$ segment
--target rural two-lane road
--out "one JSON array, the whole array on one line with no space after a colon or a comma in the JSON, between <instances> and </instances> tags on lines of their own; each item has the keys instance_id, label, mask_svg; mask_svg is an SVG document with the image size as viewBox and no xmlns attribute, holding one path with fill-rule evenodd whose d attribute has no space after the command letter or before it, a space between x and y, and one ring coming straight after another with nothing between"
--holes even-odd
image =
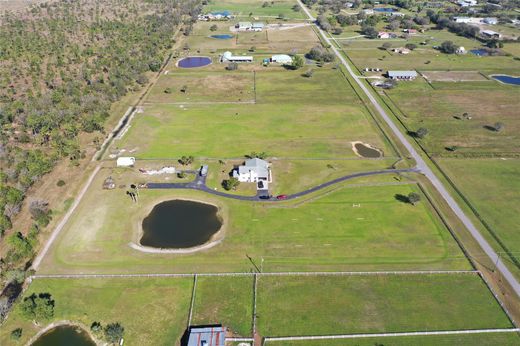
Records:
<instances>
[{"instance_id":1,"label":"rural two-lane road","mask_svg":"<svg viewBox=\"0 0 520 346\"><path fill-rule=\"evenodd\" d=\"M496 263L496 267L516 293L520 298L520 285L518 281L497 254L487 241L449 193L443 184L434 173L409 141L407 137L402 133L366 86L353 71L351 67L342 55L332 43L330 38L326 34L320 27L316 25L317 29L324 40L328 43L335 54L344 66L360 88L361 88L381 117L389 127L395 136L409 152L411 156L416 162L416 168L429 179L431 183L437 190L452 210L465 226L486 254ZM302 2L298 0L299 4L310 20L314 22L315 19L310 12Z\"/></svg>"}]
</instances>

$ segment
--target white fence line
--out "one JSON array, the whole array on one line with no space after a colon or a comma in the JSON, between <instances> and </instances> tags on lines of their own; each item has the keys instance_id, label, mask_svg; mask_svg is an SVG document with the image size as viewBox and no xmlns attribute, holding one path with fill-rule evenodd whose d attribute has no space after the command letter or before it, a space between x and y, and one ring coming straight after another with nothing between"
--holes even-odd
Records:
<instances>
[{"instance_id":1,"label":"white fence line","mask_svg":"<svg viewBox=\"0 0 520 346\"><path fill-rule=\"evenodd\" d=\"M201 276L213 276L217 277L234 276L254 276L255 274L259 276L367 276L390 275L442 275L451 274L455 275L462 274L479 274L479 270L440 270L428 271L352 271L330 272L264 272L260 273L248 272L209 273L161 273L109 274L34 274L30 279L51 278L68 278L72 279L77 278L127 278L150 277L193 277L194 275Z\"/></svg>"},{"instance_id":2,"label":"white fence line","mask_svg":"<svg viewBox=\"0 0 520 346\"><path fill-rule=\"evenodd\" d=\"M339 339L369 338L378 337L392 337L415 336L442 335L471 334L496 333L507 333L520 332L520 328L510 328L506 329L487 329L465 330L439 331L429 331L407 332L385 333L363 334L354 334L332 335L299 336L275 337L264 337L265 342L291 341L306 340L316 340Z\"/></svg>"}]
</instances>

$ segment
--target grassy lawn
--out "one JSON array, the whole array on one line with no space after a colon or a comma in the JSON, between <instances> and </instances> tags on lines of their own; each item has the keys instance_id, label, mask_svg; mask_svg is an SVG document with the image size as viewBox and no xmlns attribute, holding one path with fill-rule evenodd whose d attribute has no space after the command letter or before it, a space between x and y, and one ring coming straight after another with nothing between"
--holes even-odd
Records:
<instances>
[{"instance_id":1,"label":"grassy lawn","mask_svg":"<svg viewBox=\"0 0 520 346\"><path fill-rule=\"evenodd\" d=\"M137 158L173 158L188 154L198 157L227 158L237 158L253 151L267 152L270 157L328 159L356 157L351 148L351 142L359 140L388 151L379 133L365 109L339 71L328 68L319 71L310 79L301 77L301 71L284 71L276 70L256 73L256 104L188 104L184 105L154 104L145 107L144 113L136 116L128 132L116 145L131 150ZM209 92L195 86L189 97L196 100L214 100L223 92L218 86ZM244 76L244 72L233 72L225 76L230 79L234 75ZM175 79L173 74L161 78Z\"/></svg>"},{"instance_id":2,"label":"grassy lawn","mask_svg":"<svg viewBox=\"0 0 520 346\"><path fill-rule=\"evenodd\" d=\"M196 297L194 307L192 321L193 325L221 324L227 327L234 335L247 336L251 336L252 311L253 301L253 276L249 277L199 277L197 281Z\"/></svg>"},{"instance_id":3,"label":"grassy lawn","mask_svg":"<svg viewBox=\"0 0 520 346\"><path fill-rule=\"evenodd\" d=\"M516 207L520 202L520 182L517 178L520 174L520 162L517 158L504 160L498 159L443 159L439 160L442 167L470 201L484 219L488 223L498 236L516 256L520 250L520 235L517 228L520 223L520 216Z\"/></svg>"},{"instance_id":4,"label":"grassy lawn","mask_svg":"<svg viewBox=\"0 0 520 346\"><path fill-rule=\"evenodd\" d=\"M268 6L264 7L263 5L265 1L261 0L211 0L208 5L204 7L205 12L220 11L226 10L231 12L236 16L248 17L251 12L253 17L274 17L281 14L285 16L285 18L296 18L298 19L303 18L303 11L295 11L291 8L298 3L294 0L282 0L268 1Z\"/></svg>"},{"instance_id":5,"label":"grassy lawn","mask_svg":"<svg viewBox=\"0 0 520 346\"><path fill-rule=\"evenodd\" d=\"M127 345L153 345L178 344L185 329L188 317L193 279L161 278L104 279L35 279L25 293L25 296L40 292L50 293L55 301L55 315L53 321L70 320L80 323L88 328L95 321L99 321L104 325L114 322L120 322L125 329L124 340ZM9 336L12 329L23 327L23 334L21 342L25 342L39 330L45 327L47 322L37 326L21 317L19 308L16 307L0 330L0 345L10 345Z\"/></svg>"},{"instance_id":6,"label":"grassy lawn","mask_svg":"<svg viewBox=\"0 0 520 346\"><path fill-rule=\"evenodd\" d=\"M121 189L109 191L98 188L109 173L119 184L125 181L115 171L102 171L93 183L93 187L82 201L77 211L56 241L53 248L42 264L42 272L183 272L248 271L253 267L246 254L257 262L264 258L264 269L268 271L319 270L449 269L468 269L468 264L456 244L424 201L415 207L397 200L395 194L406 195L417 188L413 185L353 186L279 204L253 203L219 198L195 191L141 190L139 204L133 204ZM129 246L129 242L138 242L141 222L157 202L175 198L190 198L217 204L224 219L223 241L216 247L193 254L155 254L138 252ZM348 183L356 184L355 180Z\"/></svg>"},{"instance_id":7,"label":"grassy lawn","mask_svg":"<svg viewBox=\"0 0 520 346\"><path fill-rule=\"evenodd\" d=\"M422 141L428 151L446 153L445 147L456 145L458 148L457 153L477 152L501 152L508 153L517 152L520 148L511 144L519 141L520 120L518 116L517 101L519 94L518 88L493 82L465 82L461 83L447 82L434 82L433 87L421 78L412 82L404 82L399 84L397 88L384 92L391 99L390 103L410 129L414 130L422 126L429 130L429 135ZM485 126L491 126L497 122L504 123L504 129L499 133L489 130ZM453 117L464 113L468 113L473 118L470 120L459 120Z\"/></svg>"},{"instance_id":8,"label":"grassy lawn","mask_svg":"<svg viewBox=\"0 0 520 346\"><path fill-rule=\"evenodd\" d=\"M451 346L455 345L460 346L472 346L476 345L485 346L494 346L498 345L505 346L511 346L518 345L520 338L517 333L484 333L480 334L460 335L445 335L439 336L435 335L427 336L387 337L379 338L360 338L354 339L326 340L326 346L373 346L377 345L392 346ZM295 341L291 342L287 341L282 342L267 342L266 345L271 346L283 345L286 346L322 346L324 342L323 340L320 341Z\"/></svg>"},{"instance_id":9,"label":"grassy lawn","mask_svg":"<svg viewBox=\"0 0 520 346\"><path fill-rule=\"evenodd\" d=\"M322 335L327 334L447 330L489 328L508 328L512 325L481 279L475 275L441 275L429 276L419 275L417 276L341 277L297 277L286 280L274 277L262 277L259 282L257 305L259 318L258 327L260 334L273 336Z\"/></svg>"}]
</instances>

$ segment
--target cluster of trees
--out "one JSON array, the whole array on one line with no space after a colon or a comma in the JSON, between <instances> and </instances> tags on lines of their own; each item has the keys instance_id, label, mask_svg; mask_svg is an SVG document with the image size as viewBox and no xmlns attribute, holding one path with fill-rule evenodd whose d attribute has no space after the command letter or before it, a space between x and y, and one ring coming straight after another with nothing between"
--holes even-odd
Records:
<instances>
[{"instance_id":1,"label":"cluster of trees","mask_svg":"<svg viewBox=\"0 0 520 346\"><path fill-rule=\"evenodd\" d=\"M43 321L48 320L54 317L54 310L55 302L50 294L46 293L41 293L37 294L33 293L33 294L27 297L21 302L20 307L22 316L32 321Z\"/></svg>"},{"instance_id":2,"label":"cluster of trees","mask_svg":"<svg viewBox=\"0 0 520 346\"><path fill-rule=\"evenodd\" d=\"M329 52L321 46L314 46L305 56L309 59L321 62L332 62L335 60L335 56L333 53Z\"/></svg>"},{"instance_id":3,"label":"cluster of trees","mask_svg":"<svg viewBox=\"0 0 520 346\"><path fill-rule=\"evenodd\" d=\"M118 322L107 324L104 328L100 322L95 321L91 325L90 329L94 334L99 336L103 336L106 341L110 344L118 344L121 339L123 338L124 334L124 327Z\"/></svg>"},{"instance_id":4,"label":"cluster of trees","mask_svg":"<svg viewBox=\"0 0 520 346\"><path fill-rule=\"evenodd\" d=\"M447 17L439 13L432 10L428 10L427 15L431 22L435 23L438 29L444 29L446 28L450 31L458 35L467 37L472 38L476 37L479 33L479 28L475 26L464 23L457 23L451 20Z\"/></svg>"},{"instance_id":5,"label":"cluster of trees","mask_svg":"<svg viewBox=\"0 0 520 346\"><path fill-rule=\"evenodd\" d=\"M43 176L51 171L58 160L67 159L75 166L85 155L85 149L80 146L79 134L84 133L104 133L104 121L109 115L111 104L129 92L136 90L148 82L147 73L159 71L174 41L173 34L177 28L183 27L186 35L201 9L201 0L170 1L156 0L80 0L76 1L58 0L33 6L25 12L16 14L6 13L0 21L0 241L8 243L0 259L0 285L12 278L12 273L24 267L33 255L37 240L36 233L50 221L51 213L44 200L29 204L34 227L5 236L6 231L12 228L13 217L20 212L27 190Z\"/></svg>"}]
</instances>

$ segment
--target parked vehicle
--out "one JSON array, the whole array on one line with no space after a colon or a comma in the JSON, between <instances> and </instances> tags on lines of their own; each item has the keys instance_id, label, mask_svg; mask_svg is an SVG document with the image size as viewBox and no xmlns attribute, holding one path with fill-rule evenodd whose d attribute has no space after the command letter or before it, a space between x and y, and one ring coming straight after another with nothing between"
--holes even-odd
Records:
<instances>
[{"instance_id":1,"label":"parked vehicle","mask_svg":"<svg viewBox=\"0 0 520 346\"><path fill-rule=\"evenodd\" d=\"M288 197L289 196L285 195L281 194L283 195L279 195L275 198L279 200L284 200L288 198Z\"/></svg>"}]
</instances>

